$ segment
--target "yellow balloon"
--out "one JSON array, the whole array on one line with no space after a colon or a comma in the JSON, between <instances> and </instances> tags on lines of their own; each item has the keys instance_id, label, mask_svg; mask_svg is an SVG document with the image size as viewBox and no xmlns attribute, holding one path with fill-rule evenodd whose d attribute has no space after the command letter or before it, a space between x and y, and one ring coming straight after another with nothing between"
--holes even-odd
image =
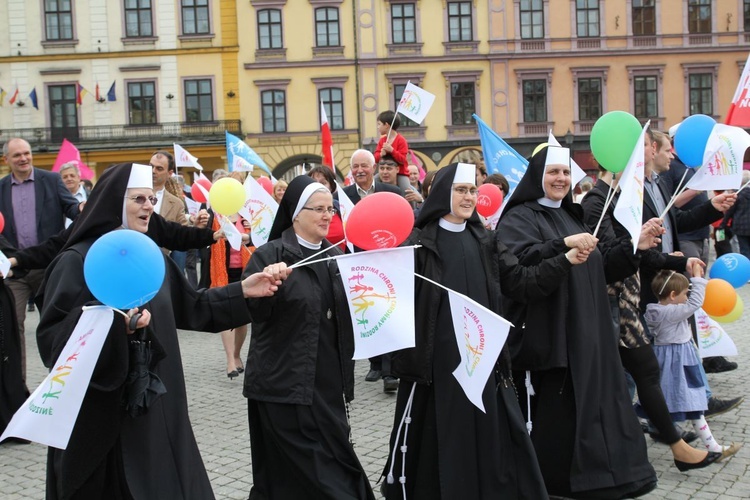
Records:
<instances>
[{"instance_id":1,"label":"yellow balloon","mask_svg":"<svg viewBox=\"0 0 750 500\"><path fill-rule=\"evenodd\" d=\"M238 180L229 177L225 177L213 183L209 193L209 199L211 206L214 211L224 215L232 215L238 212L245 202L245 190L242 184Z\"/></svg>"},{"instance_id":2,"label":"yellow balloon","mask_svg":"<svg viewBox=\"0 0 750 500\"><path fill-rule=\"evenodd\" d=\"M744 304L742 299L740 295L737 295L737 300L735 306L731 312L727 315L715 317L711 316L714 320L720 323L731 323L739 319L743 312L744 308Z\"/></svg>"},{"instance_id":3,"label":"yellow balloon","mask_svg":"<svg viewBox=\"0 0 750 500\"><path fill-rule=\"evenodd\" d=\"M546 142L540 144L533 150L532 154L532 158L534 156L545 147L549 146L550 145Z\"/></svg>"}]
</instances>

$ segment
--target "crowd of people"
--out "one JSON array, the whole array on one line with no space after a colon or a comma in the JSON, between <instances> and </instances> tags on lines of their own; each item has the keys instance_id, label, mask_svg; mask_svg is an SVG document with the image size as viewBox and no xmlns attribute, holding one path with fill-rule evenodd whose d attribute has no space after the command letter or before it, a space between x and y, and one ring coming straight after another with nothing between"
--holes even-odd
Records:
<instances>
[{"instance_id":1,"label":"crowd of people","mask_svg":"<svg viewBox=\"0 0 750 500\"><path fill-rule=\"evenodd\" d=\"M701 362L695 346L693 314L702 302L710 225L741 235L748 197L727 192L711 196L689 190L659 219L674 191L672 168L679 171L668 135L653 130L646 133L643 225L637 246L604 201L618 180L603 167L597 183L587 183L583 196L574 198L569 148L549 146L538 148L512 195L502 174L489 175L482 163L455 162L421 177L393 111L377 116L381 138L374 153L361 148L350 155L352 184L340 188L332 168L317 165L288 182L278 181L271 192L279 206L267 243L255 249L250 239L250 222L237 215L228 218L243 238L239 250L227 243L217 216L207 207L189 215L171 152L155 151L148 165L125 163L107 167L91 190L83 186L76 163L62 165L59 175L34 167L30 145L18 137L5 142L2 154L12 173L0 180L0 209L5 219L0 245L14 268L0 287L0 392L0 433L26 398L24 316L31 297L41 311L36 341L45 366L51 369L81 315L81 307L95 300L84 280L83 261L95 239L123 227L148 235L164 252L166 279L153 299L112 324L66 450L48 449L46 498L203 498L214 497L190 424L177 329L221 332L228 378L243 376L243 395L247 398L253 478L249 499L376 498L351 442L348 404L354 397L354 341L346 291L334 258L291 267L322 252L330 258L347 252L339 197L345 195L355 204L376 192L402 195L414 208L415 225L405 245L415 245L415 273L464 295L514 324L482 392L483 412L467 398L453 373L460 361L448 293L426 280L415 281L416 346L371 358L365 382L382 381L385 393L395 393L393 425L380 489L386 499L449 498L632 498L654 490L658 479L647 457L644 430L669 445L679 471L704 468L733 456L741 447L728 436L714 437L706 420L737 407L744 398L720 399L711 393L705 372L733 369L728 359ZM124 411L129 364L128 338L138 332L155 350L149 367L167 389L140 416ZM495 183L508 198L494 230L475 211L480 184ZM243 183L245 173L215 170L214 181L229 175ZM677 422L690 422L695 432L683 431ZM241 352L247 335L250 339L244 364ZM591 230L601 220L596 238Z\"/></svg>"}]
</instances>

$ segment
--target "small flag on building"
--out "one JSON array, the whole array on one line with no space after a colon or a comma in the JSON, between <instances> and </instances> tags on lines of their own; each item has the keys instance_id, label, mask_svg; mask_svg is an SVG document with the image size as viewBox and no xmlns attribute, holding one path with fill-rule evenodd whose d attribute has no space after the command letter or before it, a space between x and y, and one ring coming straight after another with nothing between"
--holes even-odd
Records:
<instances>
[{"instance_id":1,"label":"small flag on building","mask_svg":"<svg viewBox=\"0 0 750 500\"><path fill-rule=\"evenodd\" d=\"M113 82L110 88L107 93L107 100L111 102L112 102L116 101L115 88L116 82Z\"/></svg>"},{"instance_id":2,"label":"small flag on building","mask_svg":"<svg viewBox=\"0 0 750 500\"><path fill-rule=\"evenodd\" d=\"M38 110L38 103L37 94L35 88L33 88L28 97L29 97L33 107Z\"/></svg>"}]
</instances>

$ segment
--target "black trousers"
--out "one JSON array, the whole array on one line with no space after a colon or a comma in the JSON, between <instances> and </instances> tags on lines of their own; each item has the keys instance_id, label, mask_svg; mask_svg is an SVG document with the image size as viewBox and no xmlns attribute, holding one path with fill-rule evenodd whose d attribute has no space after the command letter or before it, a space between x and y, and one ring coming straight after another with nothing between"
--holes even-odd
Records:
<instances>
[{"instance_id":1,"label":"black trousers","mask_svg":"<svg viewBox=\"0 0 750 500\"><path fill-rule=\"evenodd\" d=\"M673 424L660 384L660 369L651 343L640 347L634 348L619 347L619 351L623 367L629 372L635 381L641 405L653 424L668 444L674 444L682 438Z\"/></svg>"}]
</instances>

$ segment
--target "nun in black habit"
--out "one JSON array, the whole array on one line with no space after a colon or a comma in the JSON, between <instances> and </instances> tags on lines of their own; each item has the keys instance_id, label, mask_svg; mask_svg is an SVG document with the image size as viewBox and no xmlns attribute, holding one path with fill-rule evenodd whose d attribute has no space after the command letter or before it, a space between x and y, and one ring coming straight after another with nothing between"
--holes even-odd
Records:
<instances>
[{"instance_id":1,"label":"nun in black habit","mask_svg":"<svg viewBox=\"0 0 750 500\"><path fill-rule=\"evenodd\" d=\"M393 353L393 371L400 379L389 458L384 471L386 498L431 499L547 498L547 494L510 377L509 357L504 349L483 391L484 413L471 403L452 374L461 361L457 345L447 291L420 279L415 279L416 316L416 347ZM500 313L501 291L523 299L537 300L552 292L577 260L577 251L561 251L535 266L519 266L516 258L483 227L475 211L477 196L474 164L452 164L438 171L427 199L423 205L408 243L422 246L416 250L415 272L469 297L493 311ZM407 415L412 423L404 427Z\"/></svg>"},{"instance_id":2,"label":"nun in black habit","mask_svg":"<svg viewBox=\"0 0 750 500\"><path fill-rule=\"evenodd\" d=\"M350 441L350 429L346 404L353 399L354 376L352 359L354 348L352 325L345 290L334 259L296 268L275 296L253 302L250 306L253 328L246 367L243 393L247 398L254 484L249 499L297 500L302 499L375 499L370 484ZM243 275L266 269L274 273L279 266L291 265L326 248L322 258L343 253L325 239L334 212L332 196L328 188L306 176L299 176L291 181L282 199L267 242L254 252Z\"/></svg>"},{"instance_id":3,"label":"nun in black habit","mask_svg":"<svg viewBox=\"0 0 750 500\"><path fill-rule=\"evenodd\" d=\"M644 438L629 398L617 349L618 338L613 328L606 286L606 281L616 281L634 272L638 262L632 258L632 244L595 247L596 241L587 232L581 207L573 202L570 193L570 157L568 148L546 147L532 157L524 176L509 199L497 228L498 236L524 265L532 265L569 247L578 246L591 252L586 263L573 269L567 277L555 281L556 290L546 298L525 303L510 294L504 304L505 315L514 325L508 339L517 385L522 391L521 401L527 401L523 370L528 371L535 395L531 399L532 439L549 494L575 498L622 498L642 495L656 487L656 476L648 460Z\"/></svg>"},{"instance_id":4,"label":"nun in black habit","mask_svg":"<svg viewBox=\"0 0 750 500\"><path fill-rule=\"evenodd\" d=\"M171 259L165 258L166 273L162 287L153 299L141 307L143 315L137 327L144 327L153 353L150 368L163 382L167 392L153 403L145 415L134 417L127 414L122 405L129 365L128 329L123 318L116 314L94 371L66 451L49 447L47 467L47 499L210 499L214 497L189 421L184 377L176 329L220 331L250 322L246 298L271 295L279 282L267 275L256 275L222 288L194 291ZM95 300L84 281L83 264L88 251L97 238L113 230L124 228L146 233L154 203L150 167L129 163L112 166L105 171L96 185L63 250L46 270L40 323L37 330L38 347L45 366L52 367L76 325L83 305Z\"/></svg>"}]
</instances>

